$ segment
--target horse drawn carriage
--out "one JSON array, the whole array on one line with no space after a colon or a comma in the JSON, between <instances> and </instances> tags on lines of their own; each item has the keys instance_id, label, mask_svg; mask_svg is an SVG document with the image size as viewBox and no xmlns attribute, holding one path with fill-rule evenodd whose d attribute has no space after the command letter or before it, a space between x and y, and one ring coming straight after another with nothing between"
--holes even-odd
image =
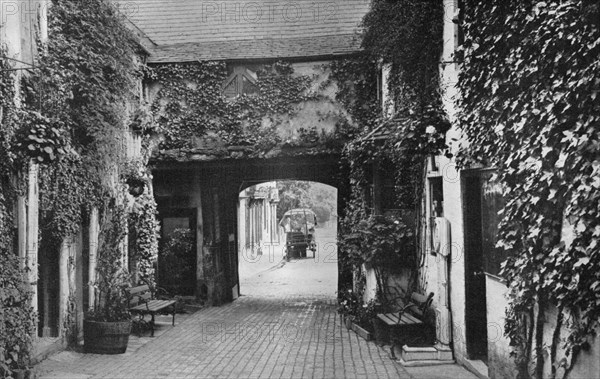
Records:
<instances>
[{"instance_id":1,"label":"horse drawn carriage","mask_svg":"<svg viewBox=\"0 0 600 379\"><path fill-rule=\"evenodd\" d=\"M307 249L313 252L313 258L316 251L316 244L314 234L315 228L317 224L317 219L315 213L311 210L307 208L296 208L288 211L284 214L280 223L286 234L286 244L285 253L286 259L295 258L307 258Z\"/></svg>"}]
</instances>

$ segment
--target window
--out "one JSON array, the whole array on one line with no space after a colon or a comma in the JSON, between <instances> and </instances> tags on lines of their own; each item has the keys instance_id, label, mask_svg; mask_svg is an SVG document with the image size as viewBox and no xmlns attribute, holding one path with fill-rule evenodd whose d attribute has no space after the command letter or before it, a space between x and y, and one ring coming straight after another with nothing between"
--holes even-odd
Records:
<instances>
[{"instance_id":1,"label":"window","mask_svg":"<svg viewBox=\"0 0 600 379\"><path fill-rule=\"evenodd\" d=\"M242 94L254 94L258 92L257 79L258 79L256 73L244 66L234 66L230 75L225 81L223 85L223 94L228 98L233 98Z\"/></svg>"}]
</instances>

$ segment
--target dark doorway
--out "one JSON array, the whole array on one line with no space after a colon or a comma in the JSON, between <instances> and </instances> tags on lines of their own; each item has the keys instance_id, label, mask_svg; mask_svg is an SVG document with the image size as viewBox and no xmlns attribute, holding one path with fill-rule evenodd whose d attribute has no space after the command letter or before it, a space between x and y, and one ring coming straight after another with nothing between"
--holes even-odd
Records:
<instances>
[{"instance_id":1,"label":"dark doorway","mask_svg":"<svg viewBox=\"0 0 600 379\"><path fill-rule=\"evenodd\" d=\"M467 353L469 359L475 359L487 362L487 327L486 282L484 270L484 257L482 232L483 228L482 220L482 180L478 173L474 172L465 175L463 193L465 237L465 292L466 300L465 309Z\"/></svg>"},{"instance_id":2,"label":"dark doorway","mask_svg":"<svg viewBox=\"0 0 600 379\"><path fill-rule=\"evenodd\" d=\"M59 256L58 247L42 243L39 250L39 265L38 294L38 337L58 337L60 332L59 319L59 274Z\"/></svg>"},{"instance_id":3,"label":"dark doorway","mask_svg":"<svg viewBox=\"0 0 600 379\"><path fill-rule=\"evenodd\" d=\"M158 275L157 280L158 285L168 291L170 294L190 296L194 294L196 279L196 213L194 209L171 209L160 213L161 229L161 239L159 247L158 265L157 270Z\"/></svg>"}]
</instances>

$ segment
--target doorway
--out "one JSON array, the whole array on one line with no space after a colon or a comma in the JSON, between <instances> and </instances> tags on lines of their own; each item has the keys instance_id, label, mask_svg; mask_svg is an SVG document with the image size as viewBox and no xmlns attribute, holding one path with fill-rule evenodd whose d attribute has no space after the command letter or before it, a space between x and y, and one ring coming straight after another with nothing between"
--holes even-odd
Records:
<instances>
[{"instance_id":1,"label":"doorway","mask_svg":"<svg viewBox=\"0 0 600 379\"><path fill-rule=\"evenodd\" d=\"M194 295L196 283L196 213L194 209L169 209L168 211L160 213L161 217L160 222L162 226L161 231L161 237L157 267L157 282L159 286L167 290L170 294L188 296Z\"/></svg>"},{"instance_id":2,"label":"doorway","mask_svg":"<svg viewBox=\"0 0 600 379\"><path fill-rule=\"evenodd\" d=\"M487 361L487 314L486 291L486 279L484 271L483 230L482 203L482 179L479 172L470 172L464 175L463 194L463 205L465 240L465 321L467 353L469 359Z\"/></svg>"}]
</instances>

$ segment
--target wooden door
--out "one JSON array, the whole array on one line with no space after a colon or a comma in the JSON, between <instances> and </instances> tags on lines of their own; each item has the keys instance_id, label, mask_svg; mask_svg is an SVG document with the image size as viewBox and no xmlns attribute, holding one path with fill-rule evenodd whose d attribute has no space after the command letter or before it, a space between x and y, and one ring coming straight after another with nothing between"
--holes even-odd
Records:
<instances>
[{"instance_id":1,"label":"wooden door","mask_svg":"<svg viewBox=\"0 0 600 379\"><path fill-rule=\"evenodd\" d=\"M476 173L465 177L463 192L465 241L465 292L466 298L465 311L467 352L468 358L487 361L487 315L486 292L486 280L484 270L484 257L482 233L483 229L482 218L482 178Z\"/></svg>"}]
</instances>

